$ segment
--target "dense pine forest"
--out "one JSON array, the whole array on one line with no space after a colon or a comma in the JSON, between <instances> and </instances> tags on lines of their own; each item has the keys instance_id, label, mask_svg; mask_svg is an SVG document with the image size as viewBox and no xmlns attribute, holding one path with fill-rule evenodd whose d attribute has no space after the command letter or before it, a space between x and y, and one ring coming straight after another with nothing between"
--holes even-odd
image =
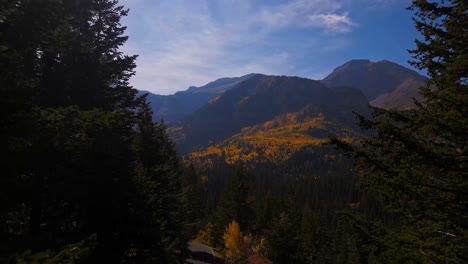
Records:
<instances>
[{"instance_id":1,"label":"dense pine forest","mask_svg":"<svg viewBox=\"0 0 468 264\"><path fill-rule=\"evenodd\" d=\"M252 75L222 81L223 91L189 118L169 127L162 121L155 122L148 94L137 91L128 81L135 73L137 55L123 53L121 48L128 39L120 20L130 12L116 0L0 0L0 148L3 168L0 178L0 263L193 263L191 259L223 263L468 263L468 97L467 2L457 0L438 1L414 0L408 9L421 36L411 53L413 66L427 73L428 77L412 107L385 109L368 105L365 95L353 87L327 87L324 83L301 78ZM199 258L190 249L191 240L208 246L214 254L210 260ZM266 106L259 114L255 104ZM233 105L243 105L235 111Z\"/></svg>"}]
</instances>

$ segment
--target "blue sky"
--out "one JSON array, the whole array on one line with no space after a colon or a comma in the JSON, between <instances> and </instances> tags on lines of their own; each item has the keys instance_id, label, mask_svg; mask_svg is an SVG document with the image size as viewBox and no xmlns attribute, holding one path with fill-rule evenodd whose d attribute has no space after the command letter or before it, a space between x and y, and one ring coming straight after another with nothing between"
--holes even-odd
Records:
<instances>
[{"instance_id":1,"label":"blue sky","mask_svg":"<svg viewBox=\"0 0 468 264\"><path fill-rule=\"evenodd\" d=\"M201 86L218 78L239 76L254 72L267 74L300 76L315 79L321 79L330 73L333 69L351 59L368 59L375 61L386 59L410 67L407 62L411 58L406 49L414 48L414 40L418 35L411 19L412 12L404 9L410 4L410 0L153 0L120 0L121 4L131 9L129 15L122 20L122 24L128 26L126 33L130 38L122 49L126 54L138 54L136 74L130 81L135 88L161 94L172 94L177 91L184 90L192 85Z\"/></svg>"}]
</instances>

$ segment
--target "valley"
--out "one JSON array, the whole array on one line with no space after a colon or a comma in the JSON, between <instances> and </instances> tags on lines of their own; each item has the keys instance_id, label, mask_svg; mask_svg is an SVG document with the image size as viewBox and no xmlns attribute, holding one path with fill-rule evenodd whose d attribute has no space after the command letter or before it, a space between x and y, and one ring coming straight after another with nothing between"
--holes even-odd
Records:
<instances>
[{"instance_id":1,"label":"valley","mask_svg":"<svg viewBox=\"0 0 468 264\"><path fill-rule=\"evenodd\" d=\"M370 1L311 1L301 0L267 1L74 0L0 0L0 150L2 169L0 177L0 263L76 263L167 264L202 263L251 264L370 263L468 263L468 115L467 4L459 0Z\"/></svg>"},{"instance_id":2,"label":"valley","mask_svg":"<svg viewBox=\"0 0 468 264\"><path fill-rule=\"evenodd\" d=\"M360 191L357 187L358 182L352 160L329 143L331 137L348 144L359 142L375 132L365 130L358 126L360 118L371 118L374 107L386 105L388 109L410 109L414 107L413 98L422 99L416 91L425 83L426 78L413 71L388 61L374 62L367 60L353 60L339 67L324 79L319 81L296 77L252 74L236 78L223 78L204 86L177 93L192 93L198 89L202 93L222 80L232 80L236 82L215 94L211 98L198 101L199 108L174 121L169 114L168 132L174 141L179 153L183 155L182 161L189 174L194 176L193 181L201 198L198 202L205 213L202 217L205 227L201 228L195 240L216 247L222 247L221 235L224 227L234 220L240 225L242 232L248 232L253 235L252 239L295 244L294 248L283 248L276 259L285 258L288 264L293 260L298 263L304 262L304 256L315 261L333 262L336 257L354 253L352 248L340 249L337 243L354 232L346 227L340 215L353 212L366 217L383 218L388 223L397 223L393 215L381 213L375 194ZM274 238L277 232L287 232L282 239ZM167 104L165 109L177 109L177 104ZM257 256L274 254L266 252L257 252ZM318 242L311 244L312 236ZM331 247L333 251L328 251L324 245ZM158 118L165 118L159 111ZM196 102L198 97L191 97Z\"/></svg>"}]
</instances>

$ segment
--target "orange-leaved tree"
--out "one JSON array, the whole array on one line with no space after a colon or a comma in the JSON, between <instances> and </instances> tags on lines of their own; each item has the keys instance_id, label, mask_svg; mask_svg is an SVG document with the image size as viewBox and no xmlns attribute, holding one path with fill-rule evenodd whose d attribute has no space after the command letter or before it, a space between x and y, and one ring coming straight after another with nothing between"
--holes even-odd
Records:
<instances>
[{"instance_id":1,"label":"orange-leaved tree","mask_svg":"<svg viewBox=\"0 0 468 264\"><path fill-rule=\"evenodd\" d=\"M249 250L250 238L243 235L237 222L234 219L226 228L225 232L223 236L225 248L224 256L225 254L225 260L227 264L234 263L247 263Z\"/></svg>"}]
</instances>

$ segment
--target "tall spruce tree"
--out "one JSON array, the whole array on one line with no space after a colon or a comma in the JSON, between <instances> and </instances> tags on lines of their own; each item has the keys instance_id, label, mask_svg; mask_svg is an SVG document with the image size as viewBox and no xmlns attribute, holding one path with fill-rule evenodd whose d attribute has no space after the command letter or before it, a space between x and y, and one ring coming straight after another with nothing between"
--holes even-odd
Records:
<instances>
[{"instance_id":1,"label":"tall spruce tree","mask_svg":"<svg viewBox=\"0 0 468 264\"><path fill-rule=\"evenodd\" d=\"M423 40L416 40L417 49L410 51L414 59L411 63L422 70L426 70L430 78L427 87L423 88L424 102L419 102L416 109L405 111L375 109L373 118L369 120L359 115L361 127L375 131L375 135L365 139L359 144L350 145L334 140L340 146L356 158L356 165L361 171L360 183L364 188L378 194L380 200L387 211L399 216L400 222L397 228L388 228L385 257L397 262L446 263L459 263L468 262L468 156L467 152L468 126L468 89L467 85L468 53L466 46L468 23L467 2L452 0L439 2L420 0L415 0L409 9L415 11L414 19L416 27L423 36Z\"/></svg>"},{"instance_id":2,"label":"tall spruce tree","mask_svg":"<svg viewBox=\"0 0 468 264\"><path fill-rule=\"evenodd\" d=\"M237 169L235 173L230 178L228 183L223 191L221 199L217 207L215 215L215 243L220 244L223 232L226 227L230 222L235 221L238 223L242 231L247 231L252 217L252 208L251 206L252 200L250 183L247 177L247 174L240 169Z\"/></svg>"},{"instance_id":3,"label":"tall spruce tree","mask_svg":"<svg viewBox=\"0 0 468 264\"><path fill-rule=\"evenodd\" d=\"M276 263L304 263L304 257L300 251L300 242L299 235L300 227L291 214L283 211L279 216L274 219L272 224L266 235L266 252L267 257Z\"/></svg>"},{"instance_id":4,"label":"tall spruce tree","mask_svg":"<svg viewBox=\"0 0 468 264\"><path fill-rule=\"evenodd\" d=\"M137 115L138 121L135 146L136 156L136 172L135 181L140 192L143 204L137 212L141 216L136 216L141 226L136 227L139 237L138 242L143 243L144 255L154 262L159 263L182 263L185 256L188 237L184 232L185 224L193 219L186 219L184 209L182 205L183 195L181 183L182 179L181 166L174 145L167 135L165 123L152 123L152 114L149 104L143 98L142 105Z\"/></svg>"},{"instance_id":5,"label":"tall spruce tree","mask_svg":"<svg viewBox=\"0 0 468 264\"><path fill-rule=\"evenodd\" d=\"M190 163L184 170L184 174L183 178L182 183L183 190L182 203L186 217L190 220L186 223L185 231L188 237L193 238L202 227L201 224L202 217L207 213L204 211L202 199L203 197L200 179L196 171L193 163Z\"/></svg>"},{"instance_id":6,"label":"tall spruce tree","mask_svg":"<svg viewBox=\"0 0 468 264\"><path fill-rule=\"evenodd\" d=\"M166 263L176 263L182 260L186 239L181 233L180 187L177 156L172 143L165 133L164 125L151 123L151 114L143 98L136 100L136 90L129 86L128 80L134 73L136 56L126 56L119 49L127 39L119 20L129 12L113 0L83 0L77 1L43 0L6 0L0 2L0 150L4 157L0 182L0 244L5 245L0 251L0 263L14 254L30 248L34 251L55 250L96 233L97 246L94 252L88 252L91 260L100 263L110 263L159 260ZM131 256L139 256L137 261Z\"/></svg>"}]
</instances>

